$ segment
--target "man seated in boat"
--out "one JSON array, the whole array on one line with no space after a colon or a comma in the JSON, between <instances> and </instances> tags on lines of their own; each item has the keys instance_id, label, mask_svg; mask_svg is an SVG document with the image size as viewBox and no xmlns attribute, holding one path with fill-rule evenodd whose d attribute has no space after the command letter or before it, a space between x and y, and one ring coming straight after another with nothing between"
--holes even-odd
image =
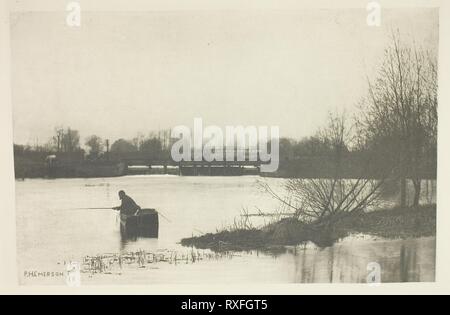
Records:
<instances>
[{"instance_id":1,"label":"man seated in boat","mask_svg":"<svg viewBox=\"0 0 450 315\"><path fill-rule=\"evenodd\" d=\"M130 197L122 190L117 194L119 194L119 198L121 201L121 205L112 209L117 210L119 210L121 215L125 215L129 216L132 215L136 215L138 214L141 207Z\"/></svg>"}]
</instances>

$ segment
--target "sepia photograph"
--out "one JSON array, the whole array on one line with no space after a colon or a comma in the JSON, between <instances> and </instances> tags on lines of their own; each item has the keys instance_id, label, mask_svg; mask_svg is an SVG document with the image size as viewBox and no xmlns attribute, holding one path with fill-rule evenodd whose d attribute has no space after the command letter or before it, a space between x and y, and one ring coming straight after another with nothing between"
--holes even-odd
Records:
<instances>
[{"instance_id":1,"label":"sepia photograph","mask_svg":"<svg viewBox=\"0 0 450 315\"><path fill-rule=\"evenodd\" d=\"M84 1L62 1L58 10L18 10L9 12L10 67L15 189L16 278L20 286L172 285L187 284L370 284L432 283L436 282L437 246L438 107L440 42L440 8L431 6L385 6L379 1L362 1L359 7L334 6L287 9L219 9L173 8L156 10L89 9Z\"/></svg>"}]
</instances>

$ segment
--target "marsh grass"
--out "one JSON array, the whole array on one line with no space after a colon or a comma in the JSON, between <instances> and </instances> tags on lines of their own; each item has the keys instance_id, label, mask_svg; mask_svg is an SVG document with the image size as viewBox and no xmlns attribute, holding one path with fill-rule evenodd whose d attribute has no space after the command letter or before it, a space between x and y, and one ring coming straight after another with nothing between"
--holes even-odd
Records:
<instances>
[{"instance_id":1,"label":"marsh grass","mask_svg":"<svg viewBox=\"0 0 450 315\"><path fill-rule=\"evenodd\" d=\"M191 247L191 249L186 251L162 250L154 252L139 250L134 252L120 253L109 253L90 256L84 256L82 267L82 272L92 276L95 274L113 274L120 275L126 269L143 269L156 267L158 263L165 263L174 265L187 264L192 264L207 260L215 260L227 258L231 258L234 253L224 252L214 252L201 250Z\"/></svg>"}]
</instances>

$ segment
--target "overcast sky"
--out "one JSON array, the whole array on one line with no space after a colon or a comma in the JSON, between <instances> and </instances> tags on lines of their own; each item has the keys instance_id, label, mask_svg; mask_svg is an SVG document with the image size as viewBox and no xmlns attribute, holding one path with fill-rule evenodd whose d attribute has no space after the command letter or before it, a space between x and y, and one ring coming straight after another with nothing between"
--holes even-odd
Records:
<instances>
[{"instance_id":1,"label":"overcast sky","mask_svg":"<svg viewBox=\"0 0 450 315\"><path fill-rule=\"evenodd\" d=\"M13 109L14 117L14 142L26 144L43 143L51 137L55 126L67 126L79 130L82 138L95 134L113 141L119 138L132 138L139 132L144 133L180 125L192 126L195 117L202 117L205 125L257 125L278 125L282 136L299 138L313 134L324 122L328 111L345 108L350 111L367 91L366 76L373 77L382 58L384 48L388 45L392 29L399 29L405 41L414 41L420 46L436 51L438 43L438 10L427 9L383 11L381 28L368 27L366 23L366 10L349 10L265 11L191 11L144 13L91 13L83 12L81 28L70 28L65 23L65 13L45 12L18 13L11 17Z\"/></svg>"}]
</instances>

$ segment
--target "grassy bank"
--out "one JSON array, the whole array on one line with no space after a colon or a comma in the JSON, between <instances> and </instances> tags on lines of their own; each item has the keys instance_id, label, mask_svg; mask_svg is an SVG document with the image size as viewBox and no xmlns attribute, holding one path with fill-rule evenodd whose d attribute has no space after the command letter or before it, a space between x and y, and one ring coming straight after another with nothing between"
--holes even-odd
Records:
<instances>
[{"instance_id":1,"label":"grassy bank","mask_svg":"<svg viewBox=\"0 0 450 315\"><path fill-rule=\"evenodd\" d=\"M284 219L260 229L244 229L226 230L216 233L205 234L201 236L182 239L181 244L185 246L193 246L203 249L211 249L217 251L263 249L268 249L282 246L295 245L310 241L321 247L330 246L338 240L354 233L361 233L388 238L401 238L431 236L435 235L436 227L436 205L405 209L397 208L381 210L368 213L363 213L350 217L345 218L332 225L303 224L295 219Z\"/></svg>"}]
</instances>

